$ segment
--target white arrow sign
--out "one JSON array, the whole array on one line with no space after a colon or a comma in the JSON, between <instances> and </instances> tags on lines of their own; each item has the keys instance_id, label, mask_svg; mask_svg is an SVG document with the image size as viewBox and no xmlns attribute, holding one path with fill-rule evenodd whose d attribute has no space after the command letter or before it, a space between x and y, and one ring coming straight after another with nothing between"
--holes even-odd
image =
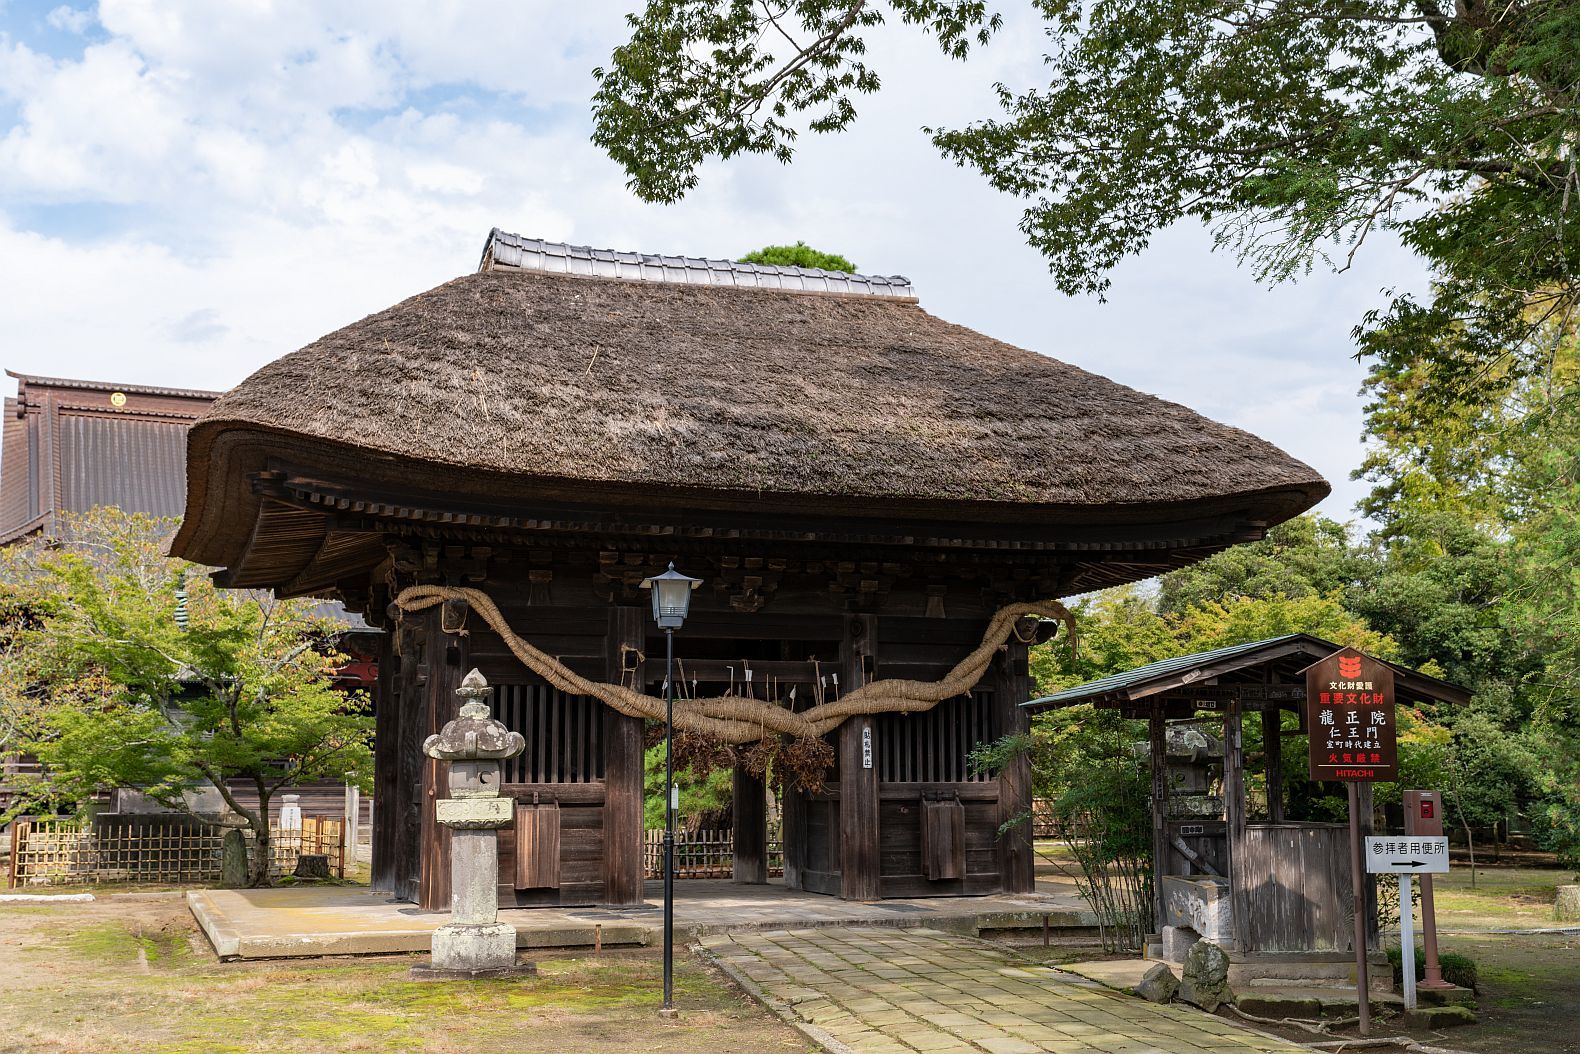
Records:
<instances>
[{"instance_id":1,"label":"white arrow sign","mask_svg":"<svg viewBox=\"0 0 1580 1054\"><path fill-rule=\"evenodd\" d=\"M1447 873L1449 869L1448 841L1446 836L1367 836L1365 850L1366 868L1369 873Z\"/></svg>"}]
</instances>

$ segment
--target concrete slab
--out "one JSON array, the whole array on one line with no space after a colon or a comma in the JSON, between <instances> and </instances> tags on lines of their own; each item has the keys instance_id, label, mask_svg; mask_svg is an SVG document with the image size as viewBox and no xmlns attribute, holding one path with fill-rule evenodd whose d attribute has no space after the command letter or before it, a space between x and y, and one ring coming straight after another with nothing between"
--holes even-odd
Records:
<instances>
[{"instance_id":1,"label":"concrete slab","mask_svg":"<svg viewBox=\"0 0 1580 1054\"><path fill-rule=\"evenodd\" d=\"M345 886L241 890L202 889L186 893L195 920L222 959L255 959L422 952L429 950L433 931L449 920L448 912L426 912L383 893ZM1039 928L1045 915L1055 928L1090 928L1096 921L1078 896L1040 893L1000 897L940 898L855 902L787 890L780 882L748 887L726 881L686 880L676 883L676 939L687 941L714 934L855 925L906 928L924 926L973 937L992 929ZM661 883L648 883L645 907L621 909L580 908L504 910L498 920L516 927L518 949L649 945L662 940Z\"/></svg>"},{"instance_id":2,"label":"concrete slab","mask_svg":"<svg viewBox=\"0 0 1580 1054\"><path fill-rule=\"evenodd\" d=\"M1141 959L1130 959L1063 964L1059 968L1064 971L1076 974L1118 991L1132 992L1148 971L1157 966L1158 962Z\"/></svg>"}]
</instances>

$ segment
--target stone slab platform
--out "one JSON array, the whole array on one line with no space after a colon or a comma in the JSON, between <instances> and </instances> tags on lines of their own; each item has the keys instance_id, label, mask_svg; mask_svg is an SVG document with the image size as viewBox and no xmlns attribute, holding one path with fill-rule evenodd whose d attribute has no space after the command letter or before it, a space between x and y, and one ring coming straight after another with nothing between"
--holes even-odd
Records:
<instances>
[{"instance_id":1,"label":"stone slab platform","mask_svg":"<svg viewBox=\"0 0 1580 1054\"><path fill-rule=\"evenodd\" d=\"M837 926L926 927L974 936L986 930L1041 929L1045 915L1055 930L1095 927L1095 918L1080 898L1061 892L989 897L916 899L857 902L787 890L780 882L748 887L723 880L683 880L676 883L676 940L689 941L709 934ZM186 893L195 920L222 959L259 959L427 952L433 931L450 919L447 912L426 912L383 893L343 886L242 890L197 890ZM661 883L646 888L646 907L621 909L578 908L505 910L498 919L516 927L518 949L653 945L662 941Z\"/></svg>"},{"instance_id":2,"label":"stone slab platform","mask_svg":"<svg viewBox=\"0 0 1580 1054\"><path fill-rule=\"evenodd\" d=\"M869 929L852 927L710 935L700 939L705 953L757 999L834 1054L1310 1054L1309 1049L1178 1004L1161 1005L1126 996L1068 972L1018 961L1009 949L932 929Z\"/></svg>"}]
</instances>

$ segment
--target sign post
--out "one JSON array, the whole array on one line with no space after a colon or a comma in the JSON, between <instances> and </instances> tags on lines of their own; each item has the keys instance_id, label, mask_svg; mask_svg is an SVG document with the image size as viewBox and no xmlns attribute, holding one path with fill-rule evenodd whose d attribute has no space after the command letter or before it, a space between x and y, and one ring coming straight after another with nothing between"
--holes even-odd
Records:
<instances>
[{"instance_id":1,"label":"sign post","mask_svg":"<svg viewBox=\"0 0 1580 1054\"><path fill-rule=\"evenodd\" d=\"M1397 739L1393 669L1353 648L1345 648L1306 668L1306 713L1309 742L1308 769L1312 781L1340 781L1348 784L1351 843L1352 897L1359 1031L1362 1036L1369 1034L1370 1022L1365 880L1360 817L1359 783L1392 781L1397 778Z\"/></svg>"},{"instance_id":2,"label":"sign post","mask_svg":"<svg viewBox=\"0 0 1580 1054\"><path fill-rule=\"evenodd\" d=\"M1453 985L1443 979L1437 945L1433 880L1430 874L1422 874L1420 880L1422 896L1422 930L1425 954L1425 975L1420 985L1422 989L1435 990L1453 989ZM1436 791L1406 790L1403 794L1406 835L1438 836L1443 834L1442 802L1440 793Z\"/></svg>"},{"instance_id":3,"label":"sign post","mask_svg":"<svg viewBox=\"0 0 1580 1054\"><path fill-rule=\"evenodd\" d=\"M1412 875L1422 874L1424 883L1430 874L1448 872L1448 838L1441 836L1407 836L1403 838L1387 837L1367 837L1366 842L1366 862L1369 873L1390 873L1399 875L1401 959L1405 1009L1416 1009L1415 951L1413 930Z\"/></svg>"}]
</instances>

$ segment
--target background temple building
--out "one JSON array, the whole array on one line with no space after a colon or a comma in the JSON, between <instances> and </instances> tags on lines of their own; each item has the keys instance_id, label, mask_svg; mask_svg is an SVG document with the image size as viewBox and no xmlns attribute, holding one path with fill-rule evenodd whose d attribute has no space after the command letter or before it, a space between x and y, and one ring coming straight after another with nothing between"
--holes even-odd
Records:
<instances>
[{"instance_id":1,"label":"background temple building","mask_svg":"<svg viewBox=\"0 0 1580 1054\"><path fill-rule=\"evenodd\" d=\"M644 718L565 683L661 692L663 637L652 627L640 582L670 564L705 581L675 642L685 696L730 696L716 712L742 712L747 698L801 713L876 681L911 699L952 672L989 638L986 672L931 709L866 707L823 735L833 764L813 783L787 781L782 798L787 886L857 899L1030 890L1034 873L1027 825L999 832L1029 806L1029 762L983 773L968 761L973 746L1026 727L1027 649L1051 626L1026 618L998 640L987 632L995 613L1183 567L1309 508L1329 491L1315 471L1253 436L1042 355L1015 348L926 314L903 279L586 250L491 232L479 271L404 301L266 366L220 399L191 430L187 514L173 551L216 568L219 584L337 598L388 632L380 665L374 885L433 908L448 903L447 837L432 816L446 776L419 745L456 713L455 687L474 665L496 686L495 714L529 743L504 775L518 820L503 832L499 889L502 906L640 903ZM765 788L760 774L735 766L737 878L760 882Z\"/></svg>"},{"instance_id":2,"label":"background temple building","mask_svg":"<svg viewBox=\"0 0 1580 1054\"><path fill-rule=\"evenodd\" d=\"M6 371L18 383L17 394L4 400L3 444L0 448L0 545L36 531L51 531L62 513L84 513L98 506L117 506L127 511L165 517L181 516L185 501L186 430L220 394L215 392L39 377Z\"/></svg>"}]
</instances>

